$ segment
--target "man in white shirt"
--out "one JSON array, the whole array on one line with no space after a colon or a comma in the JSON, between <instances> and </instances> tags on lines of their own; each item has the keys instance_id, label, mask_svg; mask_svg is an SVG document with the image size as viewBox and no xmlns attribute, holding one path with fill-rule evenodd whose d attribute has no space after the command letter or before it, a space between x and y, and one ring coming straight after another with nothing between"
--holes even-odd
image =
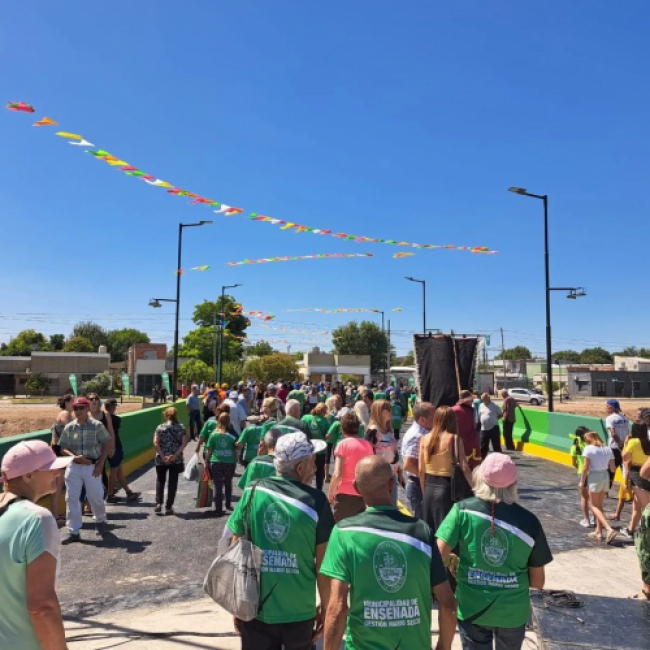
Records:
<instances>
[{"instance_id":1,"label":"man in white shirt","mask_svg":"<svg viewBox=\"0 0 650 650\"><path fill-rule=\"evenodd\" d=\"M480 424L480 443L482 460L486 458L491 444L494 452L501 453L500 431L498 421L502 416L502 411L495 403L491 402L490 396L487 392L482 394L481 398L482 404L480 404L478 413Z\"/></svg>"},{"instance_id":2,"label":"man in white shirt","mask_svg":"<svg viewBox=\"0 0 650 650\"><path fill-rule=\"evenodd\" d=\"M241 434L243 425L247 419L246 413L243 407L238 400L239 396L237 391L230 391L228 398L223 403L230 405L230 418L231 424L238 437Z\"/></svg>"},{"instance_id":3,"label":"man in white shirt","mask_svg":"<svg viewBox=\"0 0 650 650\"><path fill-rule=\"evenodd\" d=\"M626 440L629 434L629 423L627 418L621 413L620 404L617 399L609 399L606 404L607 416L605 422L608 438L608 445L613 454L616 467L620 467L625 479L625 469L622 463L622 452ZM617 507L613 517L615 521L619 521L625 504L625 499L629 496L623 486L619 490ZM614 482L615 472L609 471L610 483L610 490Z\"/></svg>"},{"instance_id":4,"label":"man in white shirt","mask_svg":"<svg viewBox=\"0 0 650 650\"><path fill-rule=\"evenodd\" d=\"M404 460L403 469L406 475L406 494L412 514L420 519L421 515L422 492L419 477L419 450L422 437L431 430L435 408L431 403L423 402L415 406L413 413L413 422L405 434L402 441L402 451L401 455Z\"/></svg>"}]
</instances>

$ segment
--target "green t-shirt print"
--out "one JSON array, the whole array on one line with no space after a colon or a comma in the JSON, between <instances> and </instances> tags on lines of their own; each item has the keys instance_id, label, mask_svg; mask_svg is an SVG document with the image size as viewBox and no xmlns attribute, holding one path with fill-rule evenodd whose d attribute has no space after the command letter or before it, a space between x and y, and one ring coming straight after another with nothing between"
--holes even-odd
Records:
<instances>
[{"instance_id":1,"label":"green t-shirt print","mask_svg":"<svg viewBox=\"0 0 650 650\"><path fill-rule=\"evenodd\" d=\"M433 587L446 581L447 574L437 548L434 534L425 522L403 514L391 506L368 507L364 513L342 520L334 529L320 570L321 574L350 584L350 607L347 624L346 648L352 650L415 649L431 647L431 593Z\"/></svg>"},{"instance_id":2,"label":"green t-shirt print","mask_svg":"<svg viewBox=\"0 0 650 650\"><path fill-rule=\"evenodd\" d=\"M316 571L315 560L316 546L328 542L334 523L332 512L323 492L294 480L278 477L264 478L256 483L254 495L250 510L250 529L251 541L262 550L262 570L260 580L260 604L257 619L270 624L307 621L316 615ZM246 511L253 485L248 485L227 524L234 534L240 536L244 534Z\"/></svg>"},{"instance_id":3,"label":"green t-shirt print","mask_svg":"<svg viewBox=\"0 0 650 650\"><path fill-rule=\"evenodd\" d=\"M199 437L205 441L207 441L211 433L217 428L217 423L216 419L210 419L205 422L199 435Z\"/></svg>"},{"instance_id":4,"label":"green t-shirt print","mask_svg":"<svg viewBox=\"0 0 650 650\"><path fill-rule=\"evenodd\" d=\"M210 454L210 463L225 463L236 464L235 446L236 440L230 434L214 431L209 436L206 446L206 452Z\"/></svg>"},{"instance_id":5,"label":"green t-shirt print","mask_svg":"<svg viewBox=\"0 0 650 650\"><path fill-rule=\"evenodd\" d=\"M254 426L252 427L247 427L241 434L238 440L239 443L245 446L244 459L247 462L252 461L257 455L261 436L262 428L261 426Z\"/></svg>"},{"instance_id":6,"label":"green t-shirt print","mask_svg":"<svg viewBox=\"0 0 650 650\"><path fill-rule=\"evenodd\" d=\"M326 417L308 414L302 417L302 421L307 425L310 431L312 439L326 440L326 438L330 425ZM323 450L316 455L322 455L326 453L326 450Z\"/></svg>"},{"instance_id":7,"label":"green t-shirt print","mask_svg":"<svg viewBox=\"0 0 650 650\"><path fill-rule=\"evenodd\" d=\"M274 456L270 455L263 455L261 456L256 456L246 468L238 483L238 487L243 490L250 484L257 479L275 476L275 468L273 460Z\"/></svg>"},{"instance_id":8,"label":"green t-shirt print","mask_svg":"<svg viewBox=\"0 0 650 650\"><path fill-rule=\"evenodd\" d=\"M298 389L294 389L290 391L287 397L287 401L293 399L298 401L303 409L305 400L305 395L304 391Z\"/></svg>"},{"instance_id":9,"label":"green t-shirt print","mask_svg":"<svg viewBox=\"0 0 650 650\"><path fill-rule=\"evenodd\" d=\"M497 503L495 507L495 526L492 532L490 503L476 498L470 498L454 505L435 534L452 548L460 545L456 595L458 602L458 617L462 620L471 619L475 625L512 628L522 626L527 622L530 608L528 567L542 567L553 560L542 526L536 516L517 504Z\"/></svg>"}]
</instances>

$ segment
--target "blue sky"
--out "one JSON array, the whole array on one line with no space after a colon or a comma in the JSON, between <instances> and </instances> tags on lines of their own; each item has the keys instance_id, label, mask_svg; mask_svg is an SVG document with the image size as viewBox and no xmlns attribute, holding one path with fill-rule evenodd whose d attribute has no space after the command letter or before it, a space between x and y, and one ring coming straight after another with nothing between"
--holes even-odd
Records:
<instances>
[{"instance_id":1,"label":"blue sky","mask_svg":"<svg viewBox=\"0 0 650 650\"><path fill-rule=\"evenodd\" d=\"M282 309L306 307L403 307L390 318L400 353L409 347L408 332L421 329L421 288L402 279L408 274L428 281L428 326L485 334L504 328L507 347L521 343L540 353L544 346L542 203L506 192L513 184L550 197L551 283L556 286L586 285L589 297L575 302L553 295L554 349L648 345L647 275L644 250L636 247L649 239L647 187L650 90L647 83L650 48L646 29L650 8L643 0L622 3L564 2L399 2L199 1L177 3L142 0L136 3L1 3L0 8L0 86L5 101L27 101L37 108L34 116L1 111L0 224L3 242L0 281L0 342L26 327L67 334L75 320L94 319L108 327L137 326L163 342L172 342L172 309L148 309L149 297L174 297L177 223L214 218L214 226L186 230L183 268L210 263L210 271L183 276L182 325L187 332L193 305L218 294L221 284L243 283L236 295L247 309L275 311L277 326L325 330L349 320L345 315L287 314ZM226 218L118 172L54 136L54 129L29 126L44 115L150 174L223 203L306 225L369 236L435 244L484 245L501 252L490 257L455 251L419 251L409 259L393 260L397 247L286 232L239 217ZM304 261L230 268L224 262L239 259L329 252L373 252L373 259ZM251 335L296 339L300 336L252 327Z\"/></svg>"}]
</instances>

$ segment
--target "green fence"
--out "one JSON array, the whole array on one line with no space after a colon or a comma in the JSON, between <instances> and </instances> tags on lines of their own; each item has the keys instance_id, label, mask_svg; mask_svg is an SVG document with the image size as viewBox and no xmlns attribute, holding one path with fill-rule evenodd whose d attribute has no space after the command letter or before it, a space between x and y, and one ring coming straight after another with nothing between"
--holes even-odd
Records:
<instances>
[{"instance_id":1,"label":"green fence","mask_svg":"<svg viewBox=\"0 0 650 650\"><path fill-rule=\"evenodd\" d=\"M121 415L122 423L120 431L120 436L124 452L124 463L135 458L144 452L153 449L153 437L156 427L163 422L162 412L172 404L166 404L128 413ZM51 441L51 431L47 429L39 431L4 438L0 438L0 463L6 451L19 442L26 440L42 440L48 443ZM179 400L174 406L178 409L179 420L188 427L187 407L184 400Z\"/></svg>"}]
</instances>

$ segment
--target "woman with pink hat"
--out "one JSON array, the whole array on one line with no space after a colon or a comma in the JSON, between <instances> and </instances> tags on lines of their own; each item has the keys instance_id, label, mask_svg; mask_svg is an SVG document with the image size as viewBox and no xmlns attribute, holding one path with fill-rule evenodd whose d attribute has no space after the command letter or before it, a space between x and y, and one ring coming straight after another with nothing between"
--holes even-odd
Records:
<instances>
[{"instance_id":1,"label":"woman with pink hat","mask_svg":"<svg viewBox=\"0 0 650 650\"><path fill-rule=\"evenodd\" d=\"M492 452L474 472L473 488L475 496L455 504L437 531L438 547L445 562L449 559L453 549L458 549L455 571L457 580L458 624L463 650L474 650L493 647L493 641L500 650L519 650L523 644L530 607L529 589L543 589L545 579L544 566L553 560L541 523L535 515L517 503L517 469L510 456Z\"/></svg>"},{"instance_id":2,"label":"woman with pink hat","mask_svg":"<svg viewBox=\"0 0 650 650\"><path fill-rule=\"evenodd\" d=\"M19 648L23 650L65 650L66 644L60 608L55 588L60 552L60 537L56 521L50 511L36 504L40 499L55 492L59 475L72 461L73 457L58 457L44 441L24 441L10 448L3 457L1 468L4 491L0 496L0 583L3 589L0 623L0 648Z\"/></svg>"}]
</instances>

